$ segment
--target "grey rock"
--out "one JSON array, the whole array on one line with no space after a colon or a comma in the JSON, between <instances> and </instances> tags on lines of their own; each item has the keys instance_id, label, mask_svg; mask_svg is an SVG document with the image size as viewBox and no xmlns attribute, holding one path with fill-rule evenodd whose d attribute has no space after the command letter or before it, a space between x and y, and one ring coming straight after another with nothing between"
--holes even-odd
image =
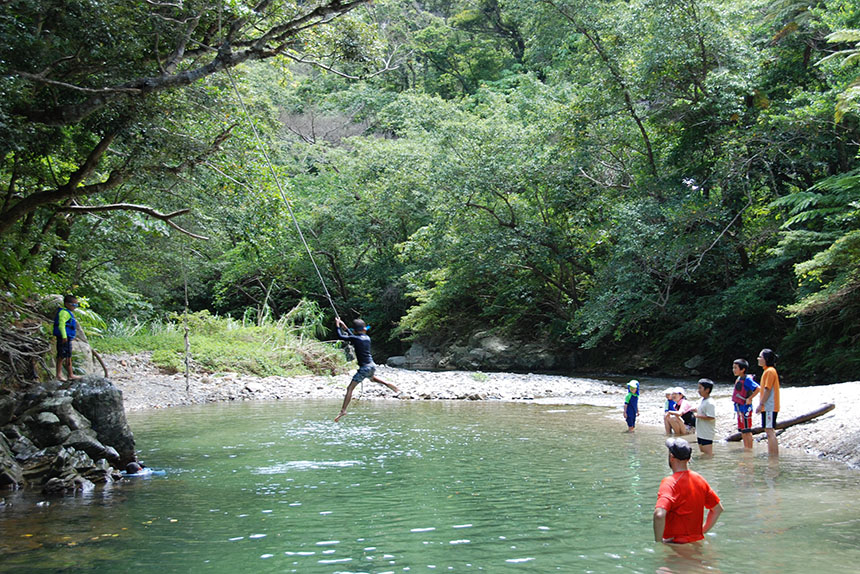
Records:
<instances>
[{"instance_id":1,"label":"grey rock","mask_svg":"<svg viewBox=\"0 0 860 574\"><path fill-rule=\"evenodd\" d=\"M255 382L246 383L244 388L250 393L254 394L258 394L264 392L266 388L262 384Z\"/></svg>"},{"instance_id":2,"label":"grey rock","mask_svg":"<svg viewBox=\"0 0 860 574\"><path fill-rule=\"evenodd\" d=\"M38 452L39 448L27 437L19 434L19 437L12 442L11 448L16 457L17 460L23 460L28 458Z\"/></svg>"},{"instance_id":3,"label":"grey rock","mask_svg":"<svg viewBox=\"0 0 860 574\"><path fill-rule=\"evenodd\" d=\"M54 413L48 412L41 412L31 416L24 417L23 421L28 430L28 436L38 447L46 447L61 444L69 435L71 431L68 426L62 425L60 419Z\"/></svg>"},{"instance_id":4,"label":"grey rock","mask_svg":"<svg viewBox=\"0 0 860 574\"><path fill-rule=\"evenodd\" d=\"M35 423L42 425L48 426L59 425L60 419L54 413L48 412L39 412L34 418Z\"/></svg>"},{"instance_id":5,"label":"grey rock","mask_svg":"<svg viewBox=\"0 0 860 574\"><path fill-rule=\"evenodd\" d=\"M16 402L13 396L4 394L5 395L0 395L0 427L3 427L11 421L15 410Z\"/></svg>"},{"instance_id":6,"label":"grey rock","mask_svg":"<svg viewBox=\"0 0 860 574\"><path fill-rule=\"evenodd\" d=\"M48 396L31 410L47 411L53 413L65 424L69 426L73 430L75 430L92 427L90 421L73 407L73 398L67 394L56 396Z\"/></svg>"},{"instance_id":7,"label":"grey rock","mask_svg":"<svg viewBox=\"0 0 860 574\"><path fill-rule=\"evenodd\" d=\"M119 462L122 467L135 459L134 442L133 435L128 425L123 405L122 394L109 380L103 378L90 376L76 381L69 389L72 396L74 408L89 420L100 442L114 447L119 454Z\"/></svg>"},{"instance_id":8,"label":"grey rock","mask_svg":"<svg viewBox=\"0 0 860 574\"><path fill-rule=\"evenodd\" d=\"M21 467L16 460L10 445L4 434L0 433L0 488L16 488L23 483L23 472Z\"/></svg>"},{"instance_id":9,"label":"grey rock","mask_svg":"<svg viewBox=\"0 0 860 574\"><path fill-rule=\"evenodd\" d=\"M89 430L77 430L72 432L62 445L83 451L93 459L97 459L105 457L107 453L107 449L96 437L94 432Z\"/></svg>"},{"instance_id":10,"label":"grey rock","mask_svg":"<svg viewBox=\"0 0 860 574\"><path fill-rule=\"evenodd\" d=\"M702 355L696 355L691 358L684 363L684 367L690 370L695 370L704 363L705 359Z\"/></svg>"}]
</instances>

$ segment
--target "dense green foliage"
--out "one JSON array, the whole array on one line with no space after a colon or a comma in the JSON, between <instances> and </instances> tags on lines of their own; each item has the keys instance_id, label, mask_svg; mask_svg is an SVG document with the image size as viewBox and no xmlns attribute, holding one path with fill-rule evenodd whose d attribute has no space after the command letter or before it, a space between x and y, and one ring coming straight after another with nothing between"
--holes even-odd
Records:
<instances>
[{"instance_id":1,"label":"dense green foliage","mask_svg":"<svg viewBox=\"0 0 860 574\"><path fill-rule=\"evenodd\" d=\"M860 11L854 1L649 0L594 2L563 0L377 0L282 40L253 42L262 30L276 30L310 7L352 3L241 2L164 4L17 0L0 5L0 181L5 196L0 214L0 265L6 290L21 298L33 292L76 290L105 317L150 319L183 309L186 285L190 307L235 317L266 312L278 319L306 296L331 309L277 186L279 181L341 315L367 318L376 343L397 354L411 338L458 337L486 328L555 343L596 365L624 369L630 359L667 371L700 354L710 375L723 378L732 359L769 347L779 351L789 381L857 378L860 330L860 107L858 95ZM138 95L138 78L170 79L219 60L201 46L218 45L229 29L234 43L223 51L251 50L243 61L227 58L210 74ZM230 69L273 163L275 179L222 69ZM73 113L100 96L106 101L80 118ZM174 222L209 240L194 239L167 225ZM103 206L119 204L139 207L106 211ZM177 45L191 55L175 58Z\"/></svg>"},{"instance_id":2,"label":"dense green foliage","mask_svg":"<svg viewBox=\"0 0 860 574\"><path fill-rule=\"evenodd\" d=\"M188 329L191 367L193 371L214 373L227 371L249 373L261 376L309 374L334 374L345 369L345 355L334 346L322 343L315 337L321 334L321 314L316 304L303 302L276 322L267 316L259 318L247 316L241 320L213 316L206 311L172 316L162 321L138 322L113 320L103 334L91 338L91 342L99 351L107 353L152 351L152 363L167 372L177 373L185 370L184 336Z\"/></svg>"}]
</instances>

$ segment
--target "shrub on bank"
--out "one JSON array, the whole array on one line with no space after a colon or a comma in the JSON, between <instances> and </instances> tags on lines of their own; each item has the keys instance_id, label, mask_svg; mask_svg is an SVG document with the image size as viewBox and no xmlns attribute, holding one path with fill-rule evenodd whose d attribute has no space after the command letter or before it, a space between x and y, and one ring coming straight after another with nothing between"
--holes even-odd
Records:
<instances>
[{"instance_id":1,"label":"shrub on bank","mask_svg":"<svg viewBox=\"0 0 860 574\"><path fill-rule=\"evenodd\" d=\"M110 321L100 336L90 338L97 351L105 353L127 352L131 353L152 352L152 362L169 373L184 371L185 353L185 330L188 330L191 366L194 371L219 372L228 371L261 376L311 374L334 374L346 369L345 356L335 345L318 340L315 336L322 333L322 315L314 303L304 302L276 322L267 315L258 320L250 321L247 316L241 320L213 315L206 311L184 314L173 314L165 320L142 322L132 319Z\"/></svg>"}]
</instances>

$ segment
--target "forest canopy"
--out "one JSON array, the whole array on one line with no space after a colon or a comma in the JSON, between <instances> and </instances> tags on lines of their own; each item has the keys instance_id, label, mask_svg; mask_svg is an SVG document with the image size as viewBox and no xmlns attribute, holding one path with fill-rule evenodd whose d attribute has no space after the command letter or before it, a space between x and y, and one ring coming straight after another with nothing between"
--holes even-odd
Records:
<instances>
[{"instance_id":1,"label":"forest canopy","mask_svg":"<svg viewBox=\"0 0 860 574\"><path fill-rule=\"evenodd\" d=\"M579 366L624 368L633 356L655 372L699 355L716 376L736 357L752 358L763 346L777 349L793 381L855 378L860 366L860 11L855 1L643 0L630 1L508 0L242 1L7 0L0 3L0 268L6 298L75 291L105 318L147 320L183 309L186 287L191 309L240 317L249 310L280 316L306 298L327 306L324 292L277 185L281 185L339 311L374 324L374 342L396 354L413 340L460 340L480 329L543 342L560 354L576 354Z\"/></svg>"}]
</instances>

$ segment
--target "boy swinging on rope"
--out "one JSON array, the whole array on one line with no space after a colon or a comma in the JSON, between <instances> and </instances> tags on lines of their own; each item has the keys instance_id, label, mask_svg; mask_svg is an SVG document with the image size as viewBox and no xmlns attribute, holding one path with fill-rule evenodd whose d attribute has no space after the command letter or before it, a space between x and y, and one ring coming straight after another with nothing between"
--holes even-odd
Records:
<instances>
[{"instance_id":1,"label":"boy swinging on rope","mask_svg":"<svg viewBox=\"0 0 860 574\"><path fill-rule=\"evenodd\" d=\"M352 378L345 395L341 411L333 421L338 422L346 413L354 388L366 378L383 385L387 387L396 393L400 392L397 387L375 376L376 367L371 354L371 340L367 333L366 323L360 319L353 320L354 332L349 330L347 326L340 318L335 318L337 336L341 340L346 341L353 346L359 368Z\"/></svg>"}]
</instances>

